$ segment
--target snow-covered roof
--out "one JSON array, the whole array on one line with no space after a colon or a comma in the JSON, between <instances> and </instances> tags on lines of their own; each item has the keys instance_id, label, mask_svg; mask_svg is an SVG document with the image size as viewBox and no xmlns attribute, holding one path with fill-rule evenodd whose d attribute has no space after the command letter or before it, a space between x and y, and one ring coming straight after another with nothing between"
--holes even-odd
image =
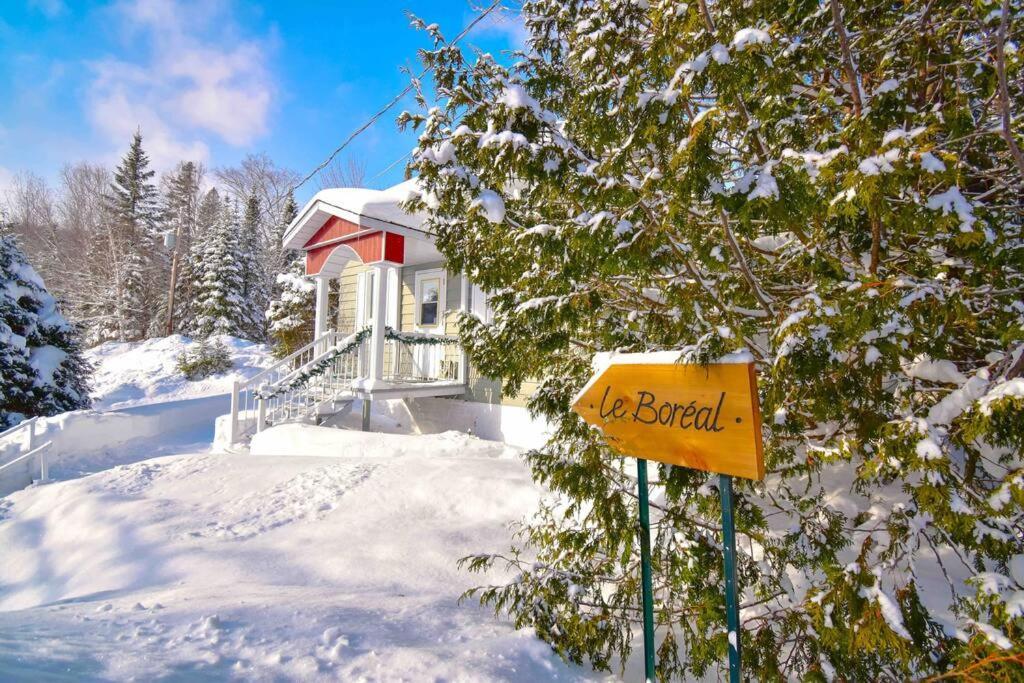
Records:
<instances>
[{"instance_id":1,"label":"snow-covered roof","mask_svg":"<svg viewBox=\"0 0 1024 683\"><path fill-rule=\"evenodd\" d=\"M286 232L283 242L285 248L299 249L333 215L369 229L402 229L423 232L422 225L426 217L422 212L409 213L401 208L401 204L418 192L418 181L414 178L382 190L362 188L330 188L319 191L306 204Z\"/></svg>"}]
</instances>

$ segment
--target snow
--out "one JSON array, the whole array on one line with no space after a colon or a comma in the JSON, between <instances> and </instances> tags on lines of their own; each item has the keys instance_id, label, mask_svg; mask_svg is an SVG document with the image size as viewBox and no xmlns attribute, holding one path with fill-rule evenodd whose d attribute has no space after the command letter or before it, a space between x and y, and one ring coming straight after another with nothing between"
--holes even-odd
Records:
<instances>
[{"instance_id":1,"label":"snow","mask_svg":"<svg viewBox=\"0 0 1024 683\"><path fill-rule=\"evenodd\" d=\"M476 576L458 568L457 559L471 553L505 551L510 541L508 525L536 512L543 491L533 482L518 447L457 432L409 434L456 422L481 433L493 428L451 401L374 402L374 425L406 433L386 434L295 424L276 426L256 436L247 455L210 453L214 417L228 411L228 398L220 393L232 375L191 384L177 377L173 358L192 342L180 336L134 344L106 344L89 352L98 368L95 398L100 405L121 407L104 412L81 410L38 421L38 438L53 441L52 483L30 486L0 499L0 677L22 680L225 680L585 680L600 677L562 662L530 629L517 629L474 601L458 601L467 587L510 580L502 567ZM264 347L225 337L240 376L257 371L270 360ZM540 433L536 425L504 420L498 429Z\"/></svg>"},{"instance_id":2,"label":"snow","mask_svg":"<svg viewBox=\"0 0 1024 683\"><path fill-rule=\"evenodd\" d=\"M484 189L479 195L471 204L471 208L479 207L483 209L485 216L489 222L499 224L503 222L505 217L505 205L502 197L492 190Z\"/></svg>"},{"instance_id":3,"label":"snow","mask_svg":"<svg viewBox=\"0 0 1024 683\"><path fill-rule=\"evenodd\" d=\"M887 93L893 91L897 89L899 85L899 81L896 79L888 79L879 85L875 91L875 94L882 94Z\"/></svg>"},{"instance_id":4,"label":"snow","mask_svg":"<svg viewBox=\"0 0 1024 683\"><path fill-rule=\"evenodd\" d=\"M898 160L900 155L900 150L898 148L887 151L883 154L875 155L861 160L858 165L858 169L863 175L870 176L893 172L894 170L892 163Z\"/></svg>"},{"instance_id":5,"label":"snow","mask_svg":"<svg viewBox=\"0 0 1024 683\"><path fill-rule=\"evenodd\" d=\"M1024 378L1018 377L1009 380L1005 380L998 383L983 396L978 399L979 408L983 414L991 414L992 408L992 403L1007 398L1024 399Z\"/></svg>"},{"instance_id":6,"label":"snow","mask_svg":"<svg viewBox=\"0 0 1024 683\"><path fill-rule=\"evenodd\" d=\"M921 169L929 173L940 173L945 171L946 167L944 163L930 152L924 152L920 154L920 163Z\"/></svg>"},{"instance_id":7,"label":"snow","mask_svg":"<svg viewBox=\"0 0 1024 683\"><path fill-rule=\"evenodd\" d=\"M30 363L36 371L38 375L39 381L42 385L48 385L53 383L54 374L68 356L66 352L52 345L49 345L31 349L30 354Z\"/></svg>"},{"instance_id":8,"label":"snow","mask_svg":"<svg viewBox=\"0 0 1024 683\"><path fill-rule=\"evenodd\" d=\"M876 362L881 358L881 353L878 348L872 345L869 345L865 352L864 361L866 365L872 365Z\"/></svg>"},{"instance_id":9,"label":"snow","mask_svg":"<svg viewBox=\"0 0 1024 683\"><path fill-rule=\"evenodd\" d=\"M710 53L715 62L719 64L725 64L730 63L731 59L728 50L728 48L720 43L717 43L710 48Z\"/></svg>"},{"instance_id":10,"label":"snow","mask_svg":"<svg viewBox=\"0 0 1024 683\"><path fill-rule=\"evenodd\" d=\"M927 208L933 210L941 210L943 215L956 214L960 220L961 224L960 228L962 232L970 232L976 219L973 214L973 209L971 205L961 193L958 187L952 186L945 191L929 198L926 203Z\"/></svg>"},{"instance_id":11,"label":"snow","mask_svg":"<svg viewBox=\"0 0 1024 683\"><path fill-rule=\"evenodd\" d=\"M1018 585L1024 587L1024 554L1018 554L1009 559L1008 565L1011 575Z\"/></svg>"},{"instance_id":12,"label":"snow","mask_svg":"<svg viewBox=\"0 0 1024 683\"><path fill-rule=\"evenodd\" d=\"M998 629L986 623L973 621L972 624L974 626L994 644L1002 649L1012 649L1013 645L1011 641Z\"/></svg>"},{"instance_id":13,"label":"snow","mask_svg":"<svg viewBox=\"0 0 1024 683\"><path fill-rule=\"evenodd\" d=\"M987 371L983 370L967 380L963 385L947 394L938 402L930 408L927 419L932 425L948 425L971 406L973 402L982 397L988 384Z\"/></svg>"},{"instance_id":14,"label":"snow","mask_svg":"<svg viewBox=\"0 0 1024 683\"><path fill-rule=\"evenodd\" d=\"M742 52L750 45L770 43L771 39L768 33L762 29L752 28L744 28L736 32L731 46L736 50Z\"/></svg>"},{"instance_id":15,"label":"snow","mask_svg":"<svg viewBox=\"0 0 1024 683\"><path fill-rule=\"evenodd\" d=\"M875 569L875 582L872 586L860 588L860 593L863 598L875 600L879 607L883 617L892 631L906 640L913 640L905 626L899 606L880 586L880 571Z\"/></svg>"},{"instance_id":16,"label":"snow","mask_svg":"<svg viewBox=\"0 0 1024 683\"><path fill-rule=\"evenodd\" d=\"M748 200L754 200L760 198L779 199L779 190L776 180L772 174L773 163L769 162L764 165L758 173L754 189L747 196Z\"/></svg>"},{"instance_id":17,"label":"snow","mask_svg":"<svg viewBox=\"0 0 1024 683\"><path fill-rule=\"evenodd\" d=\"M926 355L921 355L903 366L903 370L908 377L924 380L931 382L961 385L968 380L957 368L952 361L939 359L935 360Z\"/></svg>"},{"instance_id":18,"label":"snow","mask_svg":"<svg viewBox=\"0 0 1024 683\"><path fill-rule=\"evenodd\" d=\"M933 438L928 437L918 442L915 449L918 456L925 460L936 460L942 458L942 450Z\"/></svg>"},{"instance_id":19,"label":"snow","mask_svg":"<svg viewBox=\"0 0 1024 683\"><path fill-rule=\"evenodd\" d=\"M372 434L290 424L265 430L253 445L254 455L187 453L155 458L11 494L0 508L0 545L5 552L0 568L0 670L29 678L57 675L73 679L153 680L157 678L291 680L584 680L591 675L563 663L528 630L517 630L471 600L460 604L459 595L471 585L508 580L502 569L474 576L456 568L456 559L472 552L504 551L508 541L507 524L536 510L540 494L516 448L457 434L422 436Z\"/></svg>"},{"instance_id":20,"label":"snow","mask_svg":"<svg viewBox=\"0 0 1024 683\"><path fill-rule=\"evenodd\" d=\"M540 112L540 107L536 99L530 96L522 86L518 84L508 84L499 98L498 102L512 109L519 109L523 108L530 109L536 112Z\"/></svg>"},{"instance_id":21,"label":"snow","mask_svg":"<svg viewBox=\"0 0 1024 683\"><path fill-rule=\"evenodd\" d=\"M232 382L249 378L274 362L266 346L224 335L216 337L229 351L235 367L229 372L190 382L184 378L176 366L177 358L183 351L193 348L198 343L180 334L138 342L109 342L87 350L84 355L94 367L92 386L93 408L98 409L120 408L161 401L177 400L230 392Z\"/></svg>"}]
</instances>

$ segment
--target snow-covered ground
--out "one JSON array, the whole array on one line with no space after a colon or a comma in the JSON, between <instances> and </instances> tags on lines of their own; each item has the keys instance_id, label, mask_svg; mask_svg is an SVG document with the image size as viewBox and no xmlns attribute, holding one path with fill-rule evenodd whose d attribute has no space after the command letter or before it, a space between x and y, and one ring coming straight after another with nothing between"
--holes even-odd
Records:
<instances>
[{"instance_id":1,"label":"snow-covered ground","mask_svg":"<svg viewBox=\"0 0 1024 683\"><path fill-rule=\"evenodd\" d=\"M92 386L93 408L40 419L36 426L37 443L51 441L52 445L47 454L51 475L57 478L68 478L163 454L207 450L214 437L214 418L230 411L230 392L231 381L251 376L274 361L266 346L226 336L218 337L230 353L234 366L230 371L197 381L187 381L176 366L178 356L196 343L185 337L174 335L135 343L107 343L88 350L85 355L94 367ZM38 463L26 461L0 474L0 495L22 488L40 475ZM0 462L5 462L24 451L24 432L0 442Z\"/></svg>"},{"instance_id":2,"label":"snow-covered ground","mask_svg":"<svg viewBox=\"0 0 1024 683\"><path fill-rule=\"evenodd\" d=\"M266 346L224 335L213 338L224 344L231 356L235 367L229 372L193 382L187 381L176 368L177 357L198 343L179 334L165 337L149 339L141 342L108 342L88 350L85 357L93 364L92 391L95 409L120 408L158 401L166 401L229 393L232 382L250 377L274 362Z\"/></svg>"},{"instance_id":3,"label":"snow-covered ground","mask_svg":"<svg viewBox=\"0 0 1024 683\"><path fill-rule=\"evenodd\" d=\"M505 549L508 523L532 511L539 494L513 448L455 433L427 436L380 435L294 425L270 429L253 448L279 452L308 438L320 452L332 447L335 456L185 454L145 460L81 478L24 490L2 500L0 530L0 678L60 674L70 678L197 678L385 680L579 680L585 672L567 667L529 632L515 630L472 602L458 604L459 593L476 582L503 578L470 576L456 569L456 559L471 552Z\"/></svg>"},{"instance_id":4,"label":"snow-covered ground","mask_svg":"<svg viewBox=\"0 0 1024 683\"><path fill-rule=\"evenodd\" d=\"M0 499L0 680L367 680L528 681L589 679L594 673L566 665L529 631L517 630L471 600L458 603L465 588L508 577L471 575L457 569L457 559L470 553L505 550L509 542L508 524L532 512L540 496L516 448L455 432L431 435L377 434L302 425L282 425L260 434L247 455L215 454L194 440L211 432L227 376L198 386L174 379L173 358L183 341L174 338L135 345L106 345L93 353L101 368L95 387L101 404L133 407L113 413L76 412L73 420L91 423L90 441L108 433L111 445L85 469L57 469L58 482L33 486ZM255 371L265 360L261 349L235 346L241 372ZM165 425L125 441L123 431L142 418ZM194 413L210 416L192 424Z\"/></svg>"}]
</instances>

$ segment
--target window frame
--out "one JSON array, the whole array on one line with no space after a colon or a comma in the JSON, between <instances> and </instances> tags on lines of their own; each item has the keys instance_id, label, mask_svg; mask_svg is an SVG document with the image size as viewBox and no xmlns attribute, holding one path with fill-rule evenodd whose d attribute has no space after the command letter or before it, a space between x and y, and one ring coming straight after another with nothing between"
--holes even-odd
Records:
<instances>
[{"instance_id":1,"label":"window frame","mask_svg":"<svg viewBox=\"0 0 1024 683\"><path fill-rule=\"evenodd\" d=\"M414 324L417 330L438 333L443 333L446 324L447 304L447 275L445 270L441 268L420 270L415 273L413 294L414 306ZM438 305L436 322L431 325L424 325L421 318L422 310L422 299L424 281L438 280Z\"/></svg>"}]
</instances>

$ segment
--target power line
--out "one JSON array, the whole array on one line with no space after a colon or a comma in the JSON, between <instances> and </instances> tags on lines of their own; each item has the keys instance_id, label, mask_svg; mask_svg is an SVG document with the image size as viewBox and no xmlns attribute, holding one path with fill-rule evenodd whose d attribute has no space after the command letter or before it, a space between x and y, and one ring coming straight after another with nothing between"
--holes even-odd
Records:
<instances>
[{"instance_id":1,"label":"power line","mask_svg":"<svg viewBox=\"0 0 1024 683\"><path fill-rule=\"evenodd\" d=\"M415 81L411 83L381 109L374 114L362 125L353 132L320 164L299 181L292 189L293 191L298 189L330 164L342 150L346 147L357 137L373 125L382 116L401 100L414 88L415 82L423 79L434 67L430 66L423 69ZM463 38L483 19L501 4L502 0L494 0L484 11L475 17L448 45L455 45Z\"/></svg>"},{"instance_id":2,"label":"power line","mask_svg":"<svg viewBox=\"0 0 1024 683\"><path fill-rule=\"evenodd\" d=\"M407 152L391 163L381 171L375 175L370 178L370 181L376 180L388 172L398 164L411 156L412 152Z\"/></svg>"}]
</instances>

